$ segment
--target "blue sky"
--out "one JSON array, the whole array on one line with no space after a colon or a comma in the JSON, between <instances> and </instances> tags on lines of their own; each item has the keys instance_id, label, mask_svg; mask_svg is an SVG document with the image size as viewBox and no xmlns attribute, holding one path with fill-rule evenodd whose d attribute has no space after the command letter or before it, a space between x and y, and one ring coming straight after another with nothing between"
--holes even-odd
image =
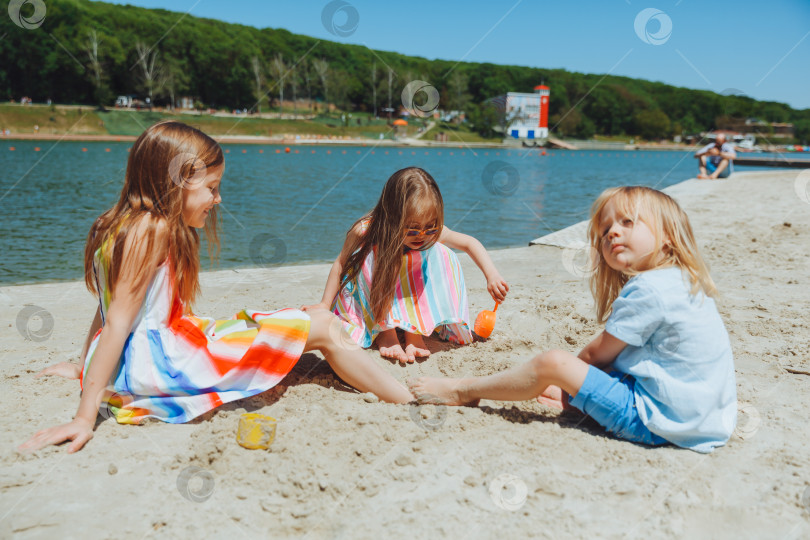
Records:
<instances>
[{"instance_id":1,"label":"blue sky","mask_svg":"<svg viewBox=\"0 0 810 540\"><path fill-rule=\"evenodd\" d=\"M429 1L341 0L352 6L336 13L334 20L338 27L346 23L352 7L359 20L352 34L338 37L327 31L321 17L328 0L277 1L273 0L115 0L111 2L163 9L258 27L284 28L292 32L335 41L430 58L565 69L584 73L613 74L665 82L673 85L725 93L745 94L757 99L779 101L800 109L810 108L810 0L737 1L731 2L680 0L609 0L551 1L523 0L487 1L467 0Z\"/></svg>"}]
</instances>

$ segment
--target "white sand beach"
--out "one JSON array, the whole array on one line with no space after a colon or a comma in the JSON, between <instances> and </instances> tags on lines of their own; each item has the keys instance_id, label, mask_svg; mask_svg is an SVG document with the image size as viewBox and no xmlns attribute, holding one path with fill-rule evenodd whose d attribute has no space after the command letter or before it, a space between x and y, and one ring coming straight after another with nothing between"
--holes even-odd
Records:
<instances>
[{"instance_id":1,"label":"white sand beach","mask_svg":"<svg viewBox=\"0 0 810 540\"><path fill-rule=\"evenodd\" d=\"M686 209L720 292L718 306L729 331L735 358L740 413L737 432L727 445L706 456L671 446L654 449L611 438L593 422L530 402L508 403L485 401L477 408L444 408L384 404L344 386L317 355L307 354L279 387L253 398L225 405L183 426L154 421L135 427L104 420L83 451L68 455L64 445L21 456L14 449L39 429L71 420L79 401L79 381L32 376L54 361L76 360L97 304L81 282L1 287L0 385L0 538L179 538L225 536L232 538L585 538L810 538L810 433L807 407L810 384L810 171L740 172L723 181L690 180L667 189ZM511 289L491 339L464 348L429 339L432 357L404 368L371 353L377 362L400 380L419 375L486 375L528 360L533 354L553 347L577 351L599 332L587 281L577 264L583 254L553 246L533 246L491 253ZM205 272L198 313L225 319L244 307L270 309L318 301L330 265ZM278 434L270 450L245 450L234 441L239 417L250 410L278 418ZM482 275L469 258L461 254L473 313L493 307ZM27 305L42 307L52 318L52 332L31 321L26 336Z\"/></svg>"}]
</instances>

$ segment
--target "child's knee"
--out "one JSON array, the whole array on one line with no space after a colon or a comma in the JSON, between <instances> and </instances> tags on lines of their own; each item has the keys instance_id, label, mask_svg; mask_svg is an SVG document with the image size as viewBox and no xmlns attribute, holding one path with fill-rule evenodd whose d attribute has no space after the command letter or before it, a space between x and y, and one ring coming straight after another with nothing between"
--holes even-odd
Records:
<instances>
[{"instance_id":1,"label":"child's knee","mask_svg":"<svg viewBox=\"0 0 810 540\"><path fill-rule=\"evenodd\" d=\"M564 351L558 350L550 350L536 356L532 361L535 372L538 377L542 379L556 379L567 361L570 354Z\"/></svg>"}]
</instances>

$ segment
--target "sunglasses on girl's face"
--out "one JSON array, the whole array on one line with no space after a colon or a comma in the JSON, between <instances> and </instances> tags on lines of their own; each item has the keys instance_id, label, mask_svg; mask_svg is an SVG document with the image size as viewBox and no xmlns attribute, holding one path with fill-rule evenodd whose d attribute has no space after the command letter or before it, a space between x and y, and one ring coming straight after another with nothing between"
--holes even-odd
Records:
<instances>
[{"instance_id":1,"label":"sunglasses on girl's face","mask_svg":"<svg viewBox=\"0 0 810 540\"><path fill-rule=\"evenodd\" d=\"M425 235L430 236L437 234L440 230L437 228L420 229L408 228L405 236L413 237Z\"/></svg>"}]
</instances>

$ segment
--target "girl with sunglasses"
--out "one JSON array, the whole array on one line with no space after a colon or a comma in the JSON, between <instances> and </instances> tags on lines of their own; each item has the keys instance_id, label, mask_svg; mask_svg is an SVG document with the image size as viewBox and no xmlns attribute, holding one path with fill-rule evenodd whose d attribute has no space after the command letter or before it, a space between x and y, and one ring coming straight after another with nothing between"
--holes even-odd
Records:
<instances>
[{"instance_id":1,"label":"girl with sunglasses","mask_svg":"<svg viewBox=\"0 0 810 540\"><path fill-rule=\"evenodd\" d=\"M453 249L465 251L481 270L486 278L488 291L495 301L502 303L509 289L482 244L471 236L452 231L443 224L443 200L436 181L422 168L409 167L396 172L389 178L375 207L370 213L356 221L347 234L342 251L332 266L321 302L301 309L328 308L344 320L348 332L361 347L368 348L376 340L382 356L409 363L430 353L422 339L437 330L440 338L462 345L472 343L467 295L461 268ZM396 331L397 327L404 331L404 348L400 343Z\"/></svg>"}]
</instances>

